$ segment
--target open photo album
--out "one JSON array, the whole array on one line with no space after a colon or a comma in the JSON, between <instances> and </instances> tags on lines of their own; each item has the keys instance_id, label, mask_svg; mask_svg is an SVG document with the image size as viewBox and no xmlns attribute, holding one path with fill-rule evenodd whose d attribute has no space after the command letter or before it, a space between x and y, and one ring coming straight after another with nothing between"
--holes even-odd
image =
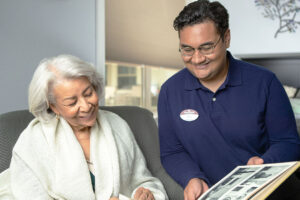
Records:
<instances>
[{"instance_id":1,"label":"open photo album","mask_svg":"<svg viewBox=\"0 0 300 200\"><path fill-rule=\"evenodd\" d=\"M247 199L256 200L261 200L266 198L273 192L289 177L300 167L300 162L286 162L284 163L267 164L259 165L254 165L238 166L226 176L213 186L205 193L197 200L249 200Z\"/></svg>"}]
</instances>

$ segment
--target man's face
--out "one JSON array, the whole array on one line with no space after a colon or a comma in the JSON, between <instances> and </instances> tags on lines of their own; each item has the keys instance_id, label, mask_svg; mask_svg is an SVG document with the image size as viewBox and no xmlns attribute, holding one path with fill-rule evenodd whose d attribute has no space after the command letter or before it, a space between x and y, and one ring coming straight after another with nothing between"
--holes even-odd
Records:
<instances>
[{"instance_id":1,"label":"man's face","mask_svg":"<svg viewBox=\"0 0 300 200\"><path fill-rule=\"evenodd\" d=\"M214 24L212 21L208 21L198 24L185 26L179 33L180 35L180 49L195 49L194 55L187 55L181 50L182 54L182 58L185 65L190 72L202 82L206 82L213 81L219 78L218 76L226 69L226 50L229 46L230 40L230 33L228 29L225 34L224 39L220 37ZM214 46L212 53L205 55L196 49L202 48L205 52L205 48Z\"/></svg>"}]
</instances>

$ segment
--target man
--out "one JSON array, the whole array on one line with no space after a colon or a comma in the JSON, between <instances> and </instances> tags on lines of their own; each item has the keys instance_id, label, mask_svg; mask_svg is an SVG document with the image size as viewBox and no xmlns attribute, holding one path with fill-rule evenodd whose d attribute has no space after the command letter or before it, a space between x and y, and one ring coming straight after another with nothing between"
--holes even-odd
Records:
<instances>
[{"instance_id":1,"label":"man","mask_svg":"<svg viewBox=\"0 0 300 200\"><path fill-rule=\"evenodd\" d=\"M228 12L219 2L210 2L206 0L199 0L186 6L174 21L174 28L178 31L180 43L179 49L186 68L176 74L164 83L160 93L158 107L160 145L162 163L167 171L184 189L185 200L195 200L205 192L209 187L217 182L238 165L280 162L299 160L300 154L300 143L293 113L287 96L280 82L272 72L262 68L233 58L228 49L231 37L228 22Z\"/></svg>"}]
</instances>

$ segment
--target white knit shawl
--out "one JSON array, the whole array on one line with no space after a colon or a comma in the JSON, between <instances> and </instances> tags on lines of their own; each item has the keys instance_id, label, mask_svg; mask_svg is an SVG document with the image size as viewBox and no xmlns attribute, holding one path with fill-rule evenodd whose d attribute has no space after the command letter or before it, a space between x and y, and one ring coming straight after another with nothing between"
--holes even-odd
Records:
<instances>
[{"instance_id":1,"label":"white knit shawl","mask_svg":"<svg viewBox=\"0 0 300 200\"><path fill-rule=\"evenodd\" d=\"M167 199L165 191L160 181L152 176L146 167L145 160L141 152L127 123L117 115L107 111L99 110L97 122L91 129L90 148L90 153L93 160L95 172L95 193L93 192L89 170L81 147L68 123L62 117L60 120L54 119L48 123L43 123L35 118L23 132L17 142L14 148L11 164L9 169L10 177L10 187L15 199L40 199L57 199L80 200L107 200L114 195L123 199L133 198L136 189L141 186L150 189L154 195L156 200L163 200Z\"/></svg>"}]
</instances>

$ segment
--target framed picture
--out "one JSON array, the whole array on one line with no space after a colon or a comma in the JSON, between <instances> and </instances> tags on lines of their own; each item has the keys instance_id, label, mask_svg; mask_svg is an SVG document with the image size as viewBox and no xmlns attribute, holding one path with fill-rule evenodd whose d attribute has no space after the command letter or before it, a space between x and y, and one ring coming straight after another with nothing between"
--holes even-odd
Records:
<instances>
[{"instance_id":1,"label":"framed picture","mask_svg":"<svg viewBox=\"0 0 300 200\"><path fill-rule=\"evenodd\" d=\"M229 26L231 30L231 44L229 49L235 56L243 58L262 57L276 57L285 56L300 57L300 0L240 0L218 0L228 9L229 15Z\"/></svg>"}]
</instances>

